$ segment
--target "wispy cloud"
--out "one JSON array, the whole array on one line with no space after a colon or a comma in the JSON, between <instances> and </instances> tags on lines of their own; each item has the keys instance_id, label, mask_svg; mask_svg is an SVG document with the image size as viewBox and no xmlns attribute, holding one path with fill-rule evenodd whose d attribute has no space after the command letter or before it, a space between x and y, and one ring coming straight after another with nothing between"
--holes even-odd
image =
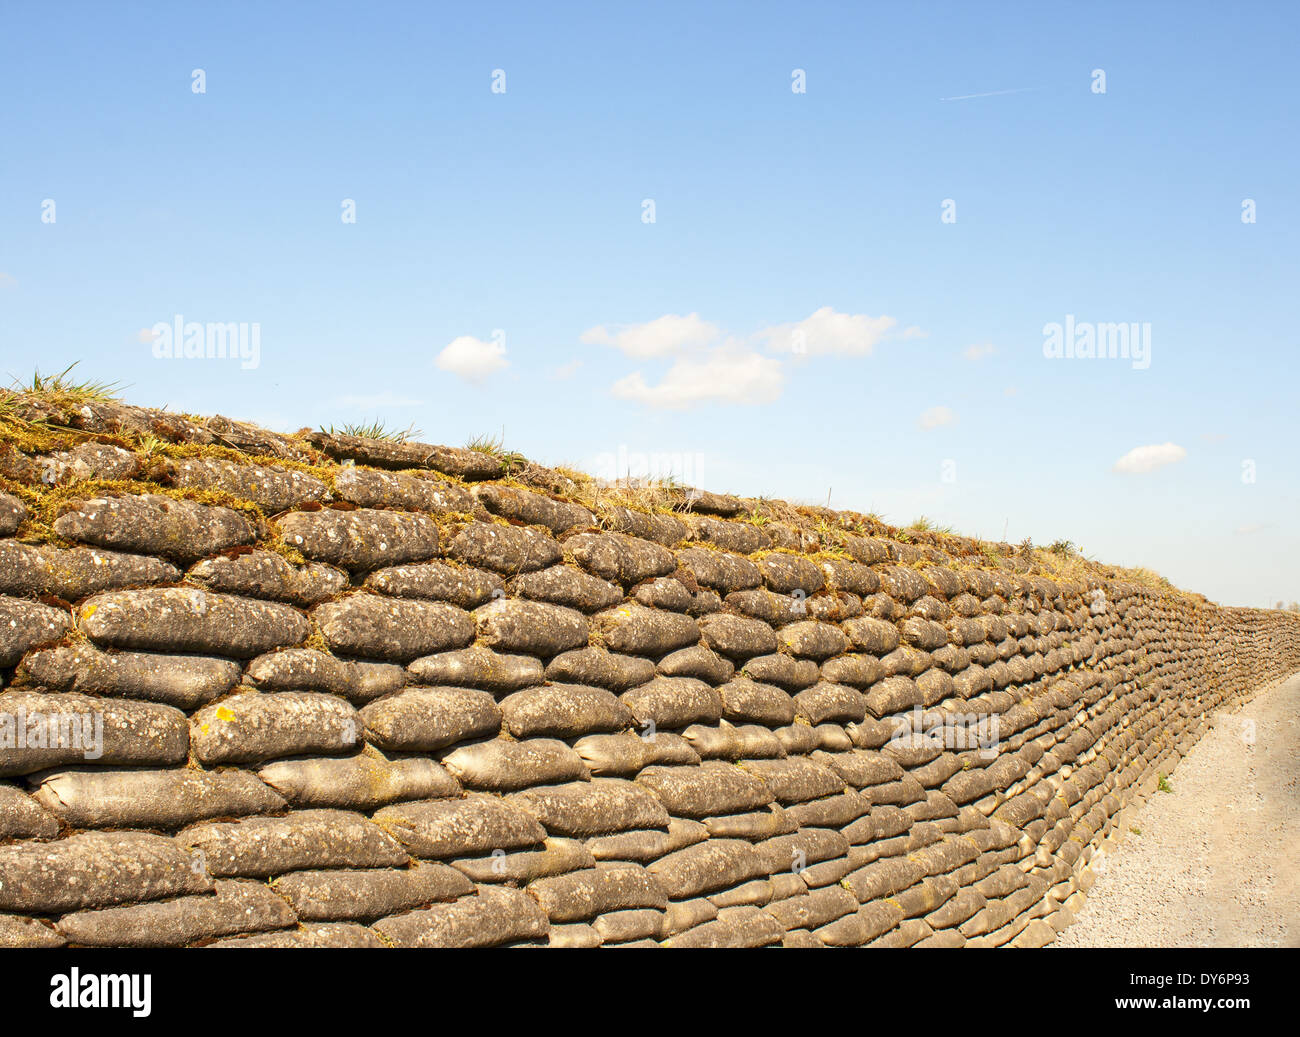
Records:
<instances>
[{"instance_id":1,"label":"wispy cloud","mask_svg":"<svg viewBox=\"0 0 1300 1037\"><path fill-rule=\"evenodd\" d=\"M1274 524L1270 522L1258 523L1246 524L1238 527L1233 531L1237 535L1251 535L1272 528Z\"/></svg>"},{"instance_id":2,"label":"wispy cloud","mask_svg":"<svg viewBox=\"0 0 1300 1037\"><path fill-rule=\"evenodd\" d=\"M616 325L613 329L599 324L580 335L580 341L589 344L612 346L628 356L640 359L670 356L687 349L704 347L721 337L721 330L715 325L700 318L696 312L685 315L669 314L648 322L639 324Z\"/></svg>"},{"instance_id":3,"label":"wispy cloud","mask_svg":"<svg viewBox=\"0 0 1300 1037\"><path fill-rule=\"evenodd\" d=\"M823 355L838 355L861 356L870 355L877 344L886 338L899 322L894 317L841 313L828 306L820 308L803 320L769 327L758 332L756 339L766 344L770 351L778 353L792 353L810 356ZM909 328L903 333L904 337L918 337L919 329Z\"/></svg>"},{"instance_id":4,"label":"wispy cloud","mask_svg":"<svg viewBox=\"0 0 1300 1037\"><path fill-rule=\"evenodd\" d=\"M1032 91L1039 89L1038 87L1024 87L993 91L939 98L940 102L947 102L1006 95Z\"/></svg>"},{"instance_id":5,"label":"wispy cloud","mask_svg":"<svg viewBox=\"0 0 1300 1037\"><path fill-rule=\"evenodd\" d=\"M995 347L990 343L986 342L969 346L963 351L963 355L967 360L974 361L978 361L986 357L993 355L996 351Z\"/></svg>"},{"instance_id":6,"label":"wispy cloud","mask_svg":"<svg viewBox=\"0 0 1300 1037\"><path fill-rule=\"evenodd\" d=\"M575 358L574 360L554 368L550 373L552 378L559 380L565 380L573 377L582 366L582 361Z\"/></svg>"},{"instance_id":7,"label":"wispy cloud","mask_svg":"<svg viewBox=\"0 0 1300 1037\"><path fill-rule=\"evenodd\" d=\"M931 429L954 424L957 419L956 414L946 406L936 406L926 410L920 415L919 424L924 429Z\"/></svg>"},{"instance_id":8,"label":"wispy cloud","mask_svg":"<svg viewBox=\"0 0 1300 1037\"><path fill-rule=\"evenodd\" d=\"M471 336L460 336L447 345L438 355L435 361L437 367L470 381L481 381L491 374L508 366L505 344L497 340L484 341Z\"/></svg>"},{"instance_id":9,"label":"wispy cloud","mask_svg":"<svg viewBox=\"0 0 1300 1037\"><path fill-rule=\"evenodd\" d=\"M825 305L803 320L768 326L749 336L730 336L718 325L703 319L698 313L670 314L642 324L596 325L581 334L582 343L609 346L630 357L647 360L670 358L672 362L656 384L638 369L613 384L613 395L657 408L682 409L708 402L759 405L773 402L781 395L787 377L783 356L867 356L884 339L914 339L926 334L916 326L899 329L896 317L842 313ZM572 363L554 372L556 377L564 377L577 368Z\"/></svg>"},{"instance_id":10,"label":"wispy cloud","mask_svg":"<svg viewBox=\"0 0 1300 1037\"><path fill-rule=\"evenodd\" d=\"M1185 459L1187 453L1185 448L1171 442L1161 444L1140 446L1135 448L1116 461L1113 467L1113 472L1129 474L1144 474Z\"/></svg>"},{"instance_id":11,"label":"wispy cloud","mask_svg":"<svg viewBox=\"0 0 1300 1037\"><path fill-rule=\"evenodd\" d=\"M674 362L657 385L649 385L639 370L615 382L612 391L616 397L632 400L654 408L678 410L706 402L752 405L771 403L780 397L785 378L780 361L752 352L734 352L720 349L701 360L682 358Z\"/></svg>"}]
</instances>

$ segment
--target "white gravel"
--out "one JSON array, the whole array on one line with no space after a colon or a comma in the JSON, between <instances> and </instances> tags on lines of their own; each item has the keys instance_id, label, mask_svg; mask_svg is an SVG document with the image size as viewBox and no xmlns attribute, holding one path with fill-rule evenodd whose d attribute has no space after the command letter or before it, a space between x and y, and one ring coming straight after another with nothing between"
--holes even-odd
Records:
<instances>
[{"instance_id":1,"label":"white gravel","mask_svg":"<svg viewBox=\"0 0 1300 1037\"><path fill-rule=\"evenodd\" d=\"M1235 713L1218 713L1211 728L1168 777L1173 792L1155 792L1127 823L1141 833L1126 832L1122 844L1092 862L1099 876L1076 920L1057 937L1056 946L1110 947L1300 946L1300 675L1259 695Z\"/></svg>"}]
</instances>

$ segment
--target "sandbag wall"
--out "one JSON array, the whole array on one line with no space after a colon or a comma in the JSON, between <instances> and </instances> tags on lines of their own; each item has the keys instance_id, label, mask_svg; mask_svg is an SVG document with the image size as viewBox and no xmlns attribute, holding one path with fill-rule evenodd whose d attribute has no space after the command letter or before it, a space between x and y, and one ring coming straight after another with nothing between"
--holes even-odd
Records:
<instances>
[{"instance_id":1,"label":"sandbag wall","mask_svg":"<svg viewBox=\"0 0 1300 1037\"><path fill-rule=\"evenodd\" d=\"M240 452L237 426L164 425L168 446L137 450L131 422L117 418L72 449L4 458L0 526L0 946L602 946L986 946L1046 943L1064 920L1083 864L1135 787L1168 770L1205 729L1210 713L1300 669L1300 621L1288 613L1215 607L1193 597L1095 577L1056 580L1032 568L854 532L855 523L819 508L767 519L760 503L696 493L676 512L574 504L545 473L511 478L499 460L469 452L326 435L264 438ZM61 496L51 531L37 513L52 486Z\"/></svg>"}]
</instances>

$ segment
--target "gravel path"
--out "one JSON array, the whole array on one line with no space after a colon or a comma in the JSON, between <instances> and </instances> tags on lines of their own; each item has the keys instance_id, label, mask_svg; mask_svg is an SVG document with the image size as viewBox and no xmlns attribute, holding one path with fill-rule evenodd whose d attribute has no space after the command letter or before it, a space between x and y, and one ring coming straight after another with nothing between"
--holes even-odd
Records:
<instances>
[{"instance_id":1,"label":"gravel path","mask_svg":"<svg viewBox=\"0 0 1300 1037\"><path fill-rule=\"evenodd\" d=\"M1099 875L1076 921L1057 938L1056 946L1300 946L1300 675L1259 695L1235 713L1218 713L1211 728L1168 776L1173 793L1155 792L1127 823L1123 843L1093 863ZM1253 722L1254 745L1248 740Z\"/></svg>"}]
</instances>

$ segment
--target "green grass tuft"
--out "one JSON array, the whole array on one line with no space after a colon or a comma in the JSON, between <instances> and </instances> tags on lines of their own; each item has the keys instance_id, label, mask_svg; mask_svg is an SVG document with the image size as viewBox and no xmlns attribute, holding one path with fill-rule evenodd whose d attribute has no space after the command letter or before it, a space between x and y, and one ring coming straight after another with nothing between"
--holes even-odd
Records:
<instances>
[{"instance_id":1,"label":"green grass tuft","mask_svg":"<svg viewBox=\"0 0 1300 1037\"><path fill-rule=\"evenodd\" d=\"M471 438L466 444L464 448L496 457L502 457L505 453L503 437L483 435Z\"/></svg>"},{"instance_id":2,"label":"green grass tuft","mask_svg":"<svg viewBox=\"0 0 1300 1037\"><path fill-rule=\"evenodd\" d=\"M14 392L26 394L49 404L66 407L93 402L108 402L117 398L115 394L126 388L121 383L90 380L74 380L70 375L79 362L74 362L56 374L44 375L37 369L28 383L15 378L11 387Z\"/></svg>"},{"instance_id":3,"label":"green grass tuft","mask_svg":"<svg viewBox=\"0 0 1300 1037\"><path fill-rule=\"evenodd\" d=\"M401 430L390 430L382 420L377 420L364 424L345 424L337 428L331 425L320 429L324 434L346 436L403 443L419 438L423 433L413 425Z\"/></svg>"},{"instance_id":4,"label":"green grass tuft","mask_svg":"<svg viewBox=\"0 0 1300 1037\"><path fill-rule=\"evenodd\" d=\"M503 462L504 474L508 476L515 471L523 468L527 463L527 458L522 454L504 448L504 429L501 436L482 435L471 438L465 445L466 449L485 454Z\"/></svg>"}]
</instances>

